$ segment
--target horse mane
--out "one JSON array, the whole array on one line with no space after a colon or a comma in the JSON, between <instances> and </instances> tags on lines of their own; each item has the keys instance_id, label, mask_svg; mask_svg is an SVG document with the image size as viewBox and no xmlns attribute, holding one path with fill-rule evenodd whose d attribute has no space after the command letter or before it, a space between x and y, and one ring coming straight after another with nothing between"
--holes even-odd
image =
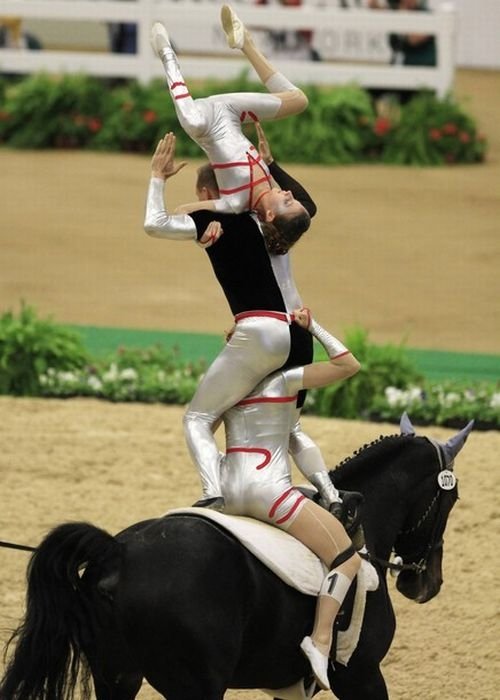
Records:
<instances>
[{"instance_id":1,"label":"horse mane","mask_svg":"<svg viewBox=\"0 0 500 700\"><path fill-rule=\"evenodd\" d=\"M354 475L358 476L368 470L372 471L381 467L387 463L393 452L400 451L403 446L410 439L414 440L414 436L395 434L393 435L380 435L379 437L355 450L352 455L344 459L335 467L329 472L331 476L336 484L343 479L350 477Z\"/></svg>"}]
</instances>

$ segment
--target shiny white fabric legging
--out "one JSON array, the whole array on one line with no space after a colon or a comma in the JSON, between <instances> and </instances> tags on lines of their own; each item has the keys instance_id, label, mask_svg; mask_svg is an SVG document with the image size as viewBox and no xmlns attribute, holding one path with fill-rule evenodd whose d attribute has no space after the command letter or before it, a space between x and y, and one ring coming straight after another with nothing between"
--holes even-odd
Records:
<instances>
[{"instance_id":1,"label":"shiny white fabric legging","mask_svg":"<svg viewBox=\"0 0 500 700\"><path fill-rule=\"evenodd\" d=\"M204 498L221 496L219 466L220 455L212 431L212 426L225 411L236 404L248 394L265 376L278 369L286 362L290 349L290 332L288 322L271 317L250 316L237 322L231 339L208 369L200 383L184 417L184 429L186 441L192 458L200 473Z\"/></svg>"}]
</instances>

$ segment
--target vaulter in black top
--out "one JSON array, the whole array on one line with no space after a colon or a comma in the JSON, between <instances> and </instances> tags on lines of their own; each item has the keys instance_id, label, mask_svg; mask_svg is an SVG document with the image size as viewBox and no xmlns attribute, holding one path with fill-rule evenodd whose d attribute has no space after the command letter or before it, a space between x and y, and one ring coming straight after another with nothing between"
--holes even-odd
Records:
<instances>
[{"instance_id":1,"label":"vaulter in black top","mask_svg":"<svg viewBox=\"0 0 500 700\"><path fill-rule=\"evenodd\" d=\"M174 165L175 137L170 132L159 144L154 156L146 210L145 229L148 234L162 238L195 240L206 249L215 273L235 317L235 326L231 338L205 374L184 417L185 436L193 459L200 472L205 502L220 504L219 452L211 431L224 412L243 398L266 376L277 369L310 363L312 359L312 340L309 333L292 322L292 311L303 306L291 274L289 256L269 254L258 219L253 212L231 215L202 210L188 214L168 214L164 201L164 181L176 173L184 164ZM274 163L272 171L279 185L286 184L312 215L316 212L316 207L304 188ZM311 445L300 443L300 449L308 449Z\"/></svg>"}]
</instances>

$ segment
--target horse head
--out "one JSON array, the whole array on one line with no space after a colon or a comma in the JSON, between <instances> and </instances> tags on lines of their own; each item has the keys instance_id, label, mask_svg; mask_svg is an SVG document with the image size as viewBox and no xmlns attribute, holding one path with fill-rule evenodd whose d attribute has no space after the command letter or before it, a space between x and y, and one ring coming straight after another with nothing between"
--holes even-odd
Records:
<instances>
[{"instance_id":1,"label":"horse head","mask_svg":"<svg viewBox=\"0 0 500 700\"><path fill-rule=\"evenodd\" d=\"M455 458L464 445L467 438L472 429L474 421L471 421L468 425L445 442L428 439L436 456L436 469L422 482L404 525L396 540L394 548L403 563L402 568L397 578L396 587L404 596L419 603L424 603L436 596L439 592L442 584L443 537L449 515L458 497L457 480L453 472ZM415 431L408 416L404 413L399 424L402 435L415 436Z\"/></svg>"}]
</instances>

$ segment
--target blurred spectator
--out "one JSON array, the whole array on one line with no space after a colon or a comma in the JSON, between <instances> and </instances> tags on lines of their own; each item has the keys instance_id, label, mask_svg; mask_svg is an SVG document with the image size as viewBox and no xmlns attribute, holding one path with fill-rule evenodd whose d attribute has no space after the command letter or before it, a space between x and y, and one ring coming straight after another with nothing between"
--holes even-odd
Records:
<instances>
[{"instance_id":1,"label":"blurred spectator","mask_svg":"<svg viewBox=\"0 0 500 700\"><path fill-rule=\"evenodd\" d=\"M33 49L38 50L42 48L41 42L32 34L23 31L21 18L13 17L0 16L0 48L17 48L22 49L26 48L31 50Z\"/></svg>"},{"instance_id":2,"label":"blurred spectator","mask_svg":"<svg viewBox=\"0 0 500 700\"><path fill-rule=\"evenodd\" d=\"M409 66L435 66L437 62L436 41L434 36L415 33L408 34L389 34L389 42L392 52L391 63ZM374 9L388 9L410 11L430 11L426 0L369 0L369 8ZM415 90L401 90L389 93L381 90L370 90L372 96L377 103L377 109L379 113L385 109L388 101L395 98L402 104L406 103L415 95Z\"/></svg>"},{"instance_id":3,"label":"blurred spectator","mask_svg":"<svg viewBox=\"0 0 500 700\"><path fill-rule=\"evenodd\" d=\"M268 30L268 36L274 53L282 55L286 53L286 57L301 60L321 61L321 57L313 46L313 33L309 30ZM278 5L290 7L297 7L302 5L303 0L255 0L255 4L260 5Z\"/></svg>"},{"instance_id":4,"label":"blurred spectator","mask_svg":"<svg viewBox=\"0 0 500 700\"><path fill-rule=\"evenodd\" d=\"M395 64L400 64L410 66L436 66L436 44L434 36L411 33L412 34L390 34L389 41L392 52L391 62ZM387 9L411 11L429 11L428 5L426 0L386 0L369 0L369 7L373 9Z\"/></svg>"}]
</instances>

